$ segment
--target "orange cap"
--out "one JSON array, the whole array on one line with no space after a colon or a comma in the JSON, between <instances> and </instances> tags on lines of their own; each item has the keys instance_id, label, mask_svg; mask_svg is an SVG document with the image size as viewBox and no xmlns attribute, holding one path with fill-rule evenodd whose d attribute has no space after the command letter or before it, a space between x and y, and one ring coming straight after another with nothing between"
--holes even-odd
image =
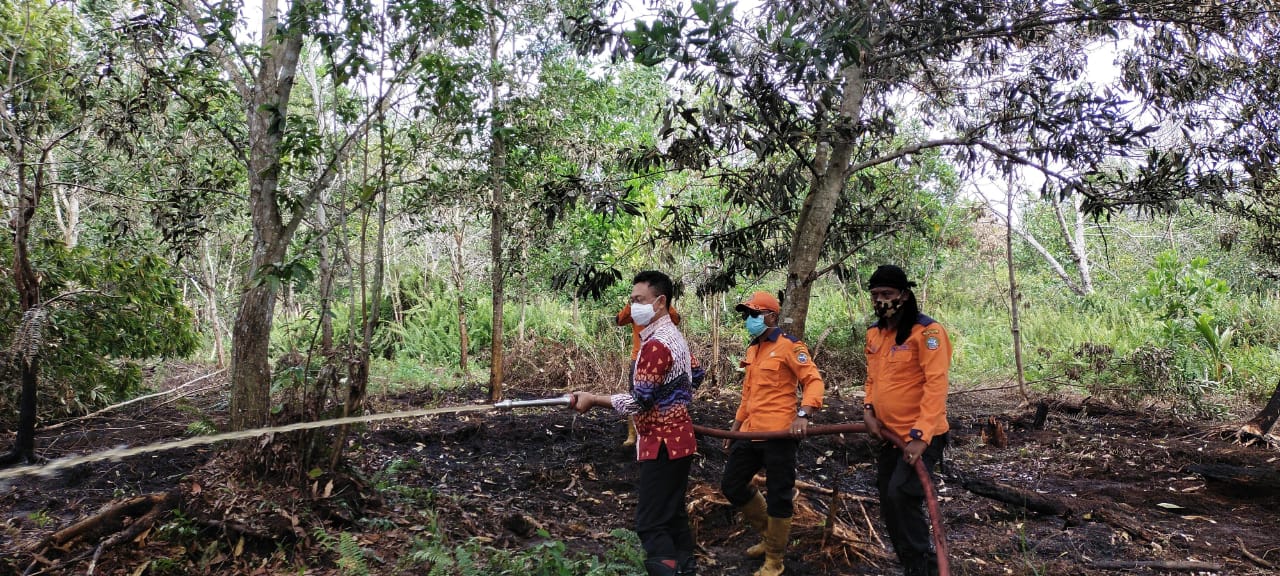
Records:
<instances>
[{"instance_id":1,"label":"orange cap","mask_svg":"<svg viewBox=\"0 0 1280 576\"><path fill-rule=\"evenodd\" d=\"M764 291L756 291L746 300L738 304L735 308L739 313L748 310L759 312L770 311L776 313L780 313L780 305L778 299L771 293Z\"/></svg>"}]
</instances>

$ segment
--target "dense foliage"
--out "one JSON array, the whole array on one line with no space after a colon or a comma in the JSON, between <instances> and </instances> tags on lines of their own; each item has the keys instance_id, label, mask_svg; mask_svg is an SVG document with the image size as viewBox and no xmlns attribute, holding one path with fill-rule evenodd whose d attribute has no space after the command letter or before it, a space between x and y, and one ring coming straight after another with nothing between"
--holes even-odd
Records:
<instances>
[{"instance_id":1,"label":"dense foliage","mask_svg":"<svg viewBox=\"0 0 1280 576\"><path fill-rule=\"evenodd\" d=\"M1043 390L1072 387L1129 398L1152 394L1204 412L1235 395L1264 394L1277 361L1275 157L1276 14L1257 3L1203 6L1118 2L873 2L854 8L823 2L739 6L707 0L628 6L611 2L294 3L251 24L235 2L214 10L191 3L157 3L141 13L126 3L11 0L3 4L6 132L4 206L9 212L0 311L13 329L0 340L19 343L24 309L43 302L41 418L79 412L135 390L138 361L192 353L233 366L233 402L249 424L281 381L308 388L305 397L358 409L360 392L338 394L340 378L378 374L471 385L490 360L493 344L535 355L546 346L571 346L602 357L623 353L625 334L611 323L635 270L660 267L677 278L688 331L698 342L738 338L732 302L754 288L784 292L794 328L854 367L832 380L856 387L866 274L881 262L901 262L919 282L925 307L957 333L957 380L976 384L1012 374L1002 213L1011 215L1031 380ZM1114 79L1092 74L1103 53L1117 54ZM508 303L495 323L493 295ZM286 367L300 378L271 378Z\"/></svg>"}]
</instances>

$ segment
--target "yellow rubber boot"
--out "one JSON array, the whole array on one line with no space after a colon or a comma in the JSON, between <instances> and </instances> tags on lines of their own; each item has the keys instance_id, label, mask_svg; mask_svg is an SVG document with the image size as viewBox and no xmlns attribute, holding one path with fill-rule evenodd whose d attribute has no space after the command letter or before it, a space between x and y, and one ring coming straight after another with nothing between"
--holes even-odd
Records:
<instances>
[{"instance_id":1,"label":"yellow rubber boot","mask_svg":"<svg viewBox=\"0 0 1280 576\"><path fill-rule=\"evenodd\" d=\"M768 522L768 528L765 535L766 552L764 565L753 576L778 576L782 574L785 568L783 562L791 528L791 518L779 518L769 517Z\"/></svg>"},{"instance_id":2,"label":"yellow rubber boot","mask_svg":"<svg viewBox=\"0 0 1280 576\"><path fill-rule=\"evenodd\" d=\"M759 534L764 535L767 529L769 520L767 513L766 502L764 498L759 492L755 492L753 498L740 508L745 522ZM766 551L766 542L762 539L760 543L749 547L746 551L746 556L754 558L763 556Z\"/></svg>"},{"instance_id":3,"label":"yellow rubber boot","mask_svg":"<svg viewBox=\"0 0 1280 576\"><path fill-rule=\"evenodd\" d=\"M628 417L627 423L628 427L628 432L626 440L622 444L623 447L630 447L635 446L637 439L637 432L634 417Z\"/></svg>"}]
</instances>

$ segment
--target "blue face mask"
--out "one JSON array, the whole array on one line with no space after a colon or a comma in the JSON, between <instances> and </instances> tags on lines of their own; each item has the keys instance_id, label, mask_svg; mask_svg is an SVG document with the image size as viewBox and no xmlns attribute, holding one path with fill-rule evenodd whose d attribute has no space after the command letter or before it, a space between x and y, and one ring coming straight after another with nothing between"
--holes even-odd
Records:
<instances>
[{"instance_id":1,"label":"blue face mask","mask_svg":"<svg viewBox=\"0 0 1280 576\"><path fill-rule=\"evenodd\" d=\"M763 333L766 328L766 326L763 315L758 315L754 316L750 316L745 319L745 327L751 337L754 338Z\"/></svg>"}]
</instances>

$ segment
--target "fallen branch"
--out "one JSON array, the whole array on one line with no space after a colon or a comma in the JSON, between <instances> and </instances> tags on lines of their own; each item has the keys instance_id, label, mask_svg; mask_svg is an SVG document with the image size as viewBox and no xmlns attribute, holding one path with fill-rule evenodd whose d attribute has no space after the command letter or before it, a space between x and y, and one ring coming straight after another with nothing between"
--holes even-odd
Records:
<instances>
[{"instance_id":1,"label":"fallen branch","mask_svg":"<svg viewBox=\"0 0 1280 576\"><path fill-rule=\"evenodd\" d=\"M1246 489L1252 492L1263 491L1280 491L1280 471L1269 469L1249 468L1223 464L1198 464L1188 466L1186 470L1204 477L1207 480L1219 482Z\"/></svg>"},{"instance_id":2,"label":"fallen branch","mask_svg":"<svg viewBox=\"0 0 1280 576\"><path fill-rule=\"evenodd\" d=\"M1221 564L1191 561L1101 561L1089 564L1090 567L1101 569L1124 570L1150 569L1188 571L1222 571Z\"/></svg>"},{"instance_id":3,"label":"fallen branch","mask_svg":"<svg viewBox=\"0 0 1280 576\"><path fill-rule=\"evenodd\" d=\"M110 506L95 515L80 521L51 535L32 553L34 560L25 573L31 575L62 571L88 557L93 557L87 573L92 575L102 551L137 538L151 528L159 518L177 503L177 495L173 493L154 493L132 498ZM110 537L88 550L53 564L43 555L50 550L68 552L77 541L87 540L92 536L110 532ZM38 563L48 566L38 571L33 571ZM125 518L136 518L125 526Z\"/></svg>"},{"instance_id":4,"label":"fallen branch","mask_svg":"<svg viewBox=\"0 0 1280 576\"><path fill-rule=\"evenodd\" d=\"M836 524L837 513L839 508L841 495L838 489L838 483L835 488L831 492L831 500L829 504L820 547L825 549L829 538L833 532Z\"/></svg>"},{"instance_id":5,"label":"fallen branch","mask_svg":"<svg viewBox=\"0 0 1280 576\"><path fill-rule=\"evenodd\" d=\"M222 383L216 383L214 384L189 390L183 394L166 399L163 401L156 404L153 409L165 406L184 399L185 398L205 393L219 388L225 385Z\"/></svg>"},{"instance_id":6,"label":"fallen branch","mask_svg":"<svg viewBox=\"0 0 1280 576\"><path fill-rule=\"evenodd\" d=\"M795 480L795 489L802 490L825 496L831 496L834 492L832 489L817 485L801 480ZM867 501L878 502L878 498L847 494L840 494L841 500ZM764 477L758 475L753 477L753 481L757 486L765 486L765 481Z\"/></svg>"},{"instance_id":7,"label":"fallen branch","mask_svg":"<svg viewBox=\"0 0 1280 576\"><path fill-rule=\"evenodd\" d=\"M260 531L240 522L209 519L197 519L196 522L205 527L214 529L229 535L262 541L270 542L274 542L282 538L282 535L272 534Z\"/></svg>"},{"instance_id":8,"label":"fallen branch","mask_svg":"<svg viewBox=\"0 0 1280 576\"><path fill-rule=\"evenodd\" d=\"M189 386L225 372L225 369L221 369L199 377L193 380L171 389L155 393L137 397L123 402L108 406L101 409L85 415L41 428L40 431L52 431L83 420L89 419L110 411L138 402L153 398L170 394Z\"/></svg>"},{"instance_id":9,"label":"fallen branch","mask_svg":"<svg viewBox=\"0 0 1280 576\"><path fill-rule=\"evenodd\" d=\"M132 498L110 506L95 515L80 521L49 536L40 548L51 547L65 550L74 542L98 533L115 533L123 527L125 519L131 517L141 519L150 516L158 510L166 510L172 507L177 497L171 493L153 493Z\"/></svg>"},{"instance_id":10,"label":"fallen branch","mask_svg":"<svg viewBox=\"0 0 1280 576\"><path fill-rule=\"evenodd\" d=\"M96 547L86 575L92 576L100 556L103 551L126 542L142 538L172 505L172 497L161 502L169 502L168 506L157 505L141 517L131 523L128 527L109 538Z\"/></svg>"},{"instance_id":11,"label":"fallen branch","mask_svg":"<svg viewBox=\"0 0 1280 576\"><path fill-rule=\"evenodd\" d=\"M955 473L960 485L974 494L988 498L1035 513L1060 517L1070 526L1078 525L1083 521L1100 521L1145 541L1151 541L1152 537L1132 518L1132 514L1124 511L1111 504L1079 498L1062 498L1055 496L1037 493L987 480L970 478Z\"/></svg>"},{"instance_id":12,"label":"fallen branch","mask_svg":"<svg viewBox=\"0 0 1280 576\"><path fill-rule=\"evenodd\" d=\"M1103 403L1096 401L1091 397L1078 401L1067 401L1049 402L1050 410L1061 413L1077 415L1084 414L1090 416L1102 416L1125 411Z\"/></svg>"},{"instance_id":13,"label":"fallen branch","mask_svg":"<svg viewBox=\"0 0 1280 576\"><path fill-rule=\"evenodd\" d=\"M1276 567L1275 566L1261 557L1255 555L1246 548L1241 538L1237 536L1236 540L1243 555L1256 564L1264 568L1273 569Z\"/></svg>"},{"instance_id":14,"label":"fallen branch","mask_svg":"<svg viewBox=\"0 0 1280 576\"><path fill-rule=\"evenodd\" d=\"M869 533L874 537L882 550L886 550L886 546L875 529L863 504L859 501L859 505Z\"/></svg>"}]
</instances>

